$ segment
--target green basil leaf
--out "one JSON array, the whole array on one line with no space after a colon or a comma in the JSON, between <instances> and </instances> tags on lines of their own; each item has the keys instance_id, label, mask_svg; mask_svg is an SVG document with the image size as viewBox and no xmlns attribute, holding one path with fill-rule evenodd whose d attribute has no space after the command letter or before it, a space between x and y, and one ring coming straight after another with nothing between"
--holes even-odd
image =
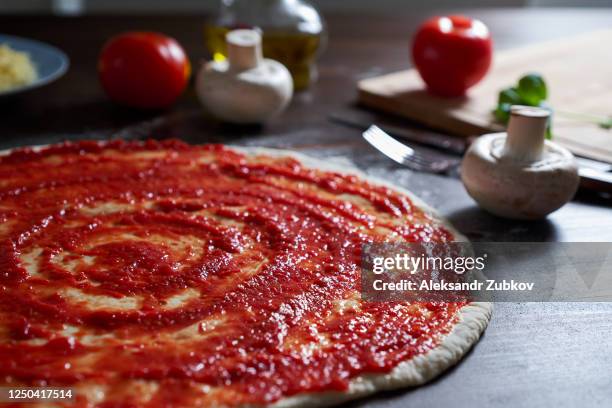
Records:
<instances>
[{"instance_id":1,"label":"green basil leaf","mask_svg":"<svg viewBox=\"0 0 612 408\"><path fill-rule=\"evenodd\" d=\"M510 112L512 104L508 103L500 103L494 111L494 113L496 120L500 122L505 124L508 123L510 116Z\"/></svg>"},{"instance_id":2,"label":"green basil leaf","mask_svg":"<svg viewBox=\"0 0 612 408\"><path fill-rule=\"evenodd\" d=\"M529 74L522 77L519 81L517 89L517 92L525 104L532 106L538 106L541 102L546 100L548 95L547 86L542 76L537 74Z\"/></svg>"},{"instance_id":3,"label":"green basil leaf","mask_svg":"<svg viewBox=\"0 0 612 408\"><path fill-rule=\"evenodd\" d=\"M546 129L545 139L546 138L548 140L552 140L553 138L552 129L552 125L549 123Z\"/></svg>"},{"instance_id":4,"label":"green basil leaf","mask_svg":"<svg viewBox=\"0 0 612 408\"><path fill-rule=\"evenodd\" d=\"M503 90L499 93L498 100L498 104L500 105L502 104L519 105L524 103L521 97L518 93L516 87L510 87Z\"/></svg>"},{"instance_id":5,"label":"green basil leaf","mask_svg":"<svg viewBox=\"0 0 612 408\"><path fill-rule=\"evenodd\" d=\"M612 129L612 117L602 121L599 124L600 127L607 130Z\"/></svg>"}]
</instances>

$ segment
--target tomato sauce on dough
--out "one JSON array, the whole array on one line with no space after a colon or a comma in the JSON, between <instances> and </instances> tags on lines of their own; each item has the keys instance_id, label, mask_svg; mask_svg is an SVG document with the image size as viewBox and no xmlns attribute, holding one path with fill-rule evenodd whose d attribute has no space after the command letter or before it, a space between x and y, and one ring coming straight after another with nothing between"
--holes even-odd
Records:
<instances>
[{"instance_id":1,"label":"tomato sauce on dough","mask_svg":"<svg viewBox=\"0 0 612 408\"><path fill-rule=\"evenodd\" d=\"M367 303L360 300L360 260L362 244L389 241L453 241L453 235L399 192L367 182L355 176L307 168L294 158L244 154L219 145L192 146L179 142L72 142L36 150L22 149L0 158L0 383L10 385L95 387L104 398L78 392L74 405L125 406L183 406L264 404L302 393L347 390L352 379L364 374L388 373L400 363L433 349L452 328L462 303Z\"/></svg>"}]
</instances>

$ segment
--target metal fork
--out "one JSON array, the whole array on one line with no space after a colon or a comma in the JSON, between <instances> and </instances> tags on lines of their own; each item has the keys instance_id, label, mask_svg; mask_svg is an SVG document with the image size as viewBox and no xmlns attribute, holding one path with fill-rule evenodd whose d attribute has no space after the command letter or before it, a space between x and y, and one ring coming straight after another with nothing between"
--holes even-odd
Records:
<instances>
[{"instance_id":1,"label":"metal fork","mask_svg":"<svg viewBox=\"0 0 612 408\"><path fill-rule=\"evenodd\" d=\"M363 133L364 139L371 145L383 154L396 162L417 171L424 171L438 174L445 173L458 164L459 160L445 158L417 151L413 148L397 140L389 135L377 126L373 125Z\"/></svg>"}]
</instances>

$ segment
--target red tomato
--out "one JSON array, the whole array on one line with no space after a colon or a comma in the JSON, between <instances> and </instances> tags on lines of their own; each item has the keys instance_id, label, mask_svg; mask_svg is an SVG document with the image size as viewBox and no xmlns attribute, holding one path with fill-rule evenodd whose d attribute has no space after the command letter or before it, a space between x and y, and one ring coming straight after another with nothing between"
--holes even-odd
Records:
<instances>
[{"instance_id":1,"label":"red tomato","mask_svg":"<svg viewBox=\"0 0 612 408\"><path fill-rule=\"evenodd\" d=\"M436 17L427 21L420 27L413 40L412 55L414 64L430 91L438 95L452 97L464 95L467 89L479 82L485 75L489 69L492 61L492 41L487 27L480 20L473 20L463 16L450 16L448 17Z\"/></svg>"},{"instance_id":2,"label":"red tomato","mask_svg":"<svg viewBox=\"0 0 612 408\"><path fill-rule=\"evenodd\" d=\"M164 108L174 103L181 94L186 86L191 70L190 64L185 52L178 42L172 38L159 33L151 32L128 32L112 38L105 44L100 55L98 68L101 84L110 98L118 103L137 108Z\"/></svg>"}]
</instances>

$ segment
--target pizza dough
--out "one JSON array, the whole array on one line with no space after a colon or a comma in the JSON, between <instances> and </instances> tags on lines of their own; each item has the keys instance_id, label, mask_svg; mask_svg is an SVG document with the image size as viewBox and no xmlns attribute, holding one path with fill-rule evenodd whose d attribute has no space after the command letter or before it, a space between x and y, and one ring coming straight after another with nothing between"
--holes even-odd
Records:
<instances>
[{"instance_id":1,"label":"pizza dough","mask_svg":"<svg viewBox=\"0 0 612 408\"><path fill-rule=\"evenodd\" d=\"M285 151L214 146L192 147L172 140L164 142L98 144L91 142L16 153L0 160L0 264L5 272L0 278L0 382L4 385L37 385L74 386L79 394L76 403L132 403L142 406L257 406L298 407L332 405L382 390L423 384L457 362L477 340L490 319L491 304L365 304L358 299L358 249L363 242L420 239L447 241L465 239L412 194L349 169Z\"/></svg>"}]
</instances>

